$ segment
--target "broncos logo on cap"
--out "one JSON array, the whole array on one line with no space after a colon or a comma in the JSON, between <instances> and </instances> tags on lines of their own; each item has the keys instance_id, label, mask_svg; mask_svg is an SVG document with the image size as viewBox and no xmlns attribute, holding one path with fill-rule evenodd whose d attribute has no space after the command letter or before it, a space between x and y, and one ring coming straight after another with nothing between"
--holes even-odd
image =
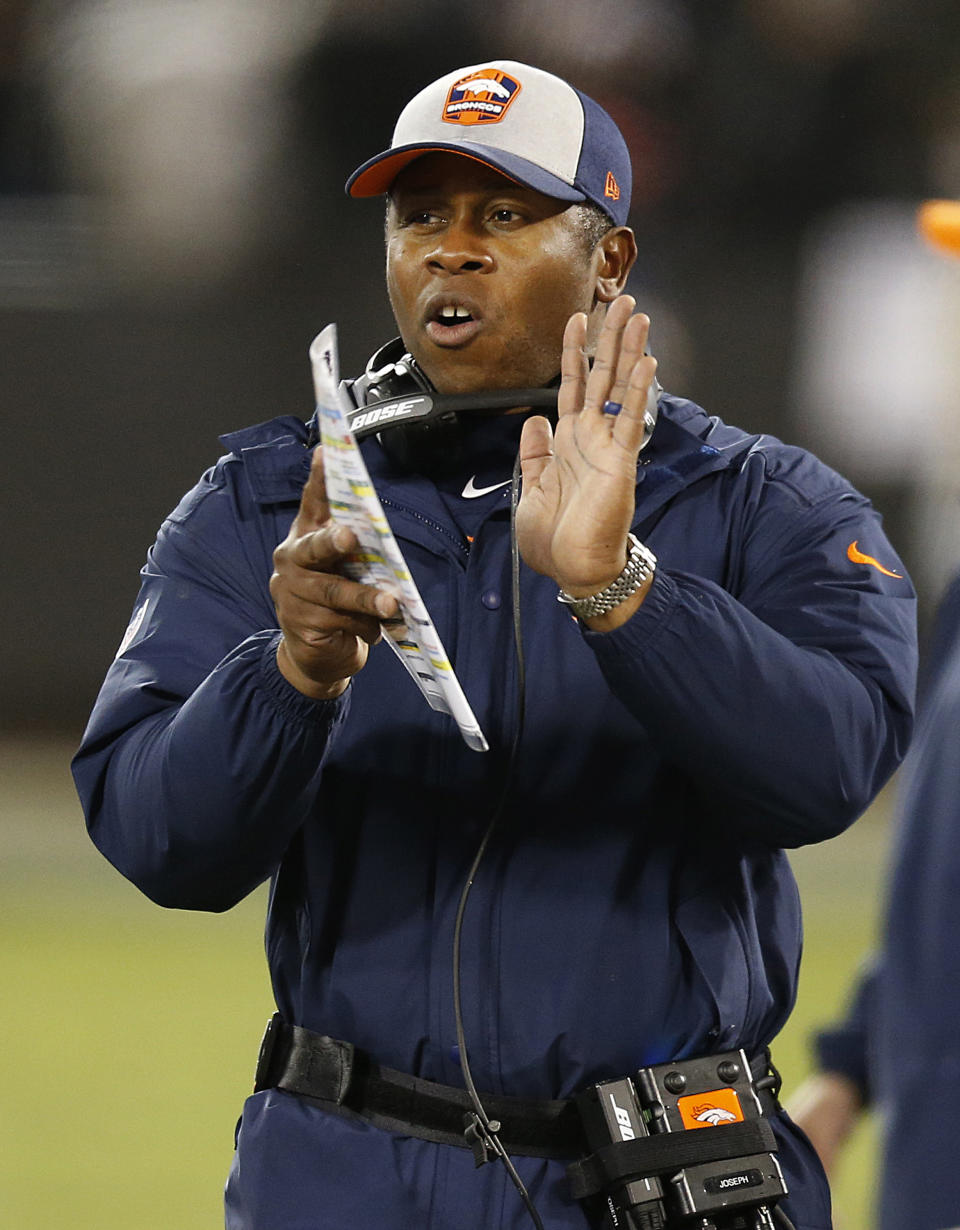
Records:
<instances>
[{"instance_id":1,"label":"broncos logo on cap","mask_svg":"<svg viewBox=\"0 0 960 1230\"><path fill-rule=\"evenodd\" d=\"M461 87L464 93L472 97L478 97L485 94L507 101L511 96L511 91L502 85L494 78L482 76L471 79Z\"/></svg>"},{"instance_id":2,"label":"broncos logo on cap","mask_svg":"<svg viewBox=\"0 0 960 1230\"><path fill-rule=\"evenodd\" d=\"M487 68L479 70L455 82L449 91L443 109L442 118L444 122L467 125L500 122L522 87L517 79L500 70Z\"/></svg>"}]
</instances>

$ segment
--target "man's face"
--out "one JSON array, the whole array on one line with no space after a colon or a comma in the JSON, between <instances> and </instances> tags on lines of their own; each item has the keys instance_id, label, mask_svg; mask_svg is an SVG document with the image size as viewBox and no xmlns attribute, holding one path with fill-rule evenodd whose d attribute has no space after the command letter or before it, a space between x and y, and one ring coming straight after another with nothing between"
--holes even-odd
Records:
<instances>
[{"instance_id":1,"label":"man's face","mask_svg":"<svg viewBox=\"0 0 960 1230\"><path fill-rule=\"evenodd\" d=\"M439 391L449 393L495 388L540 387L559 374L563 329L574 311L592 313L599 258L589 252L574 213L563 203L520 185L480 163L460 155L439 153L420 157L399 175L392 189L386 229L386 275L391 304L404 343Z\"/></svg>"}]
</instances>

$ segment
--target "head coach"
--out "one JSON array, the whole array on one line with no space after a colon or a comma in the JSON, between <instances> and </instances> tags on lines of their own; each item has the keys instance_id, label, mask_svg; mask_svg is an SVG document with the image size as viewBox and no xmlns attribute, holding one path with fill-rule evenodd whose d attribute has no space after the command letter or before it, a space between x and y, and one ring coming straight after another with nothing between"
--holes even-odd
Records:
<instances>
[{"instance_id":1,"label":"head coach","mask_svg":"<svg viewBox=\"0 0 960 1230\"><path fill-rule=\"evenodd\" d=\"M727 425L657 385L643 317L623 290L638 250L627 224L632 173L624 140L607 113L568 83L524 63L497 61L452 71L417 94L399 116L392 143L349 177L353 197L386 196L386 280L400 337L379 347L348 389L358 408L427 390L442 411L427 421L371 430L360 443L376 492L491 749L470 751L447 716L432 711L379 638L397 600L343 574L355 538L330 522L315 419L284 417L222 437L226 452L164 522L146 563L132 621L99 696L73 769L93 840L115 866L161 906L221 911L271 880L266 947L277 1008L241 1120L225 1197L228 1230L375 1227L379 1230L682 1225L829 1230L829 1191L812 1149L779 1107L768 1048L793 1007L801 943L800 905L784 849L837 835L862 812L902 758L910 732L915 662L914 591L868 500L807 452Z\"/></svg>"}]
</instances>

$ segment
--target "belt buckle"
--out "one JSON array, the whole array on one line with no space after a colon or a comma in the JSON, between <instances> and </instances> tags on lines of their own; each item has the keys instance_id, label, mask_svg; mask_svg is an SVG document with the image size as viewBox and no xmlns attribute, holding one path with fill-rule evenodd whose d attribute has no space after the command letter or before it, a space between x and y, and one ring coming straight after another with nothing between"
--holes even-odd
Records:
<instances>
[{"instance_id":1,"label":"belt buckle","mask_svg":"<svg viewBox=\"0 0 960 1230\"><path fill-rule=\"evenodd\" d=\"M254 1081L254 1094L273 1086L274 1082L269 1079L270 1070L283 1025L282 1016L278 1013L274 1013L267 1025L261 1041Z\"/></svg>"}]
</instances>

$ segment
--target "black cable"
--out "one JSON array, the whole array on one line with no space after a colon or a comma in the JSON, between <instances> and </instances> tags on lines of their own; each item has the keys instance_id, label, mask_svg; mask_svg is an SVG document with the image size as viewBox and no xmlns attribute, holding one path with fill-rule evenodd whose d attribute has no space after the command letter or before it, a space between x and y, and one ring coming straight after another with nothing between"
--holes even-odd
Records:
<instances>
[{"instance_id":1,"label":"black cable","mask_svg":"<svg viewBox=\"0 0 960 1230\"><path fill-rule=\"evenodd\" d=\"M520 469L518 453L512 476L510 525L511 539L511 585L515 658L517 669L517 714L500 796L479 844L461 892L455 919L453 942L453 995L457 1043L465 1084L479 1128L478 1134L483 1148L491 1150L502 1162L537 1230L545 1230L542 1221L521 1178L498 1137L499 1123L489 1119L475 1086L470 1067L462 1015L460 961L463 920L471 888L492 836L502 816L513 781L525 719L525 664L523 650L520 602L520 557L516 531L516 514L519 495Z\"/></svg>"}]
</instances>

